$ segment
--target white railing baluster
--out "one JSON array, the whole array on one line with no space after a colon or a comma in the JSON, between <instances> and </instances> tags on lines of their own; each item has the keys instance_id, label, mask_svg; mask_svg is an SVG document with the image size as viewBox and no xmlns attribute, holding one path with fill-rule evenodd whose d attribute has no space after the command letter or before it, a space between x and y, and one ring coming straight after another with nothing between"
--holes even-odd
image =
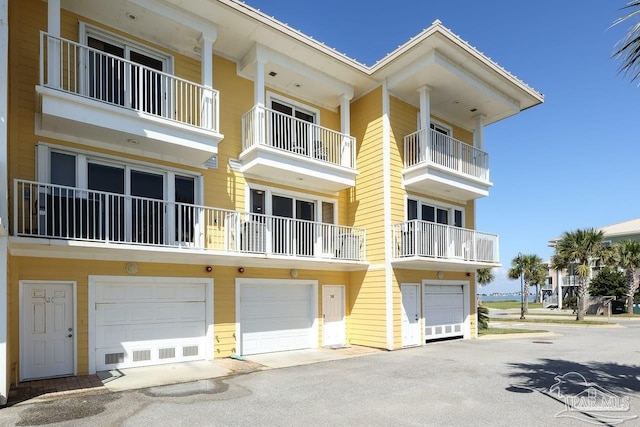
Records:
<instances>
[{"instance_id":1,"label":"white railing baluster","mask_svg":"<svg viewBox=\"0 0 640 427\"><path fill-rule=\"evenodd\" d=\"M219 118L219 92L201 85L72 41L52 36L44 32L40 32L40 63L39 78L42 85L92 99L97 101L135 110L147 114L218 132ZM80 86L80 77L87 78L86 89ZM83 61L89 61L86 67L81 67Z\"/></svg>"}]
</instances>

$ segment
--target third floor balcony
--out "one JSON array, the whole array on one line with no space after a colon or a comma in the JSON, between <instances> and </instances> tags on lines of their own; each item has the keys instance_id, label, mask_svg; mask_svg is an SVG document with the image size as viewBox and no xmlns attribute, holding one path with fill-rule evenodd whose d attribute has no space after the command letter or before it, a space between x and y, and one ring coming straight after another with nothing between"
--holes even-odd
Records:
<instances>
[{"instance_id":1,"label":"third floor balcony","mask_svg":"<svg viewBox=\"0 0 640 427\"><path fill-rule=\"evenodd\" d=\"M351 136L318 125L309 121L267 108L257 104L242 117L242 151L240 158L242 172L247 176L265 181L325 191L335 192L354 186L357 173L355 162L355 139Z\"/></svg>"},{"instance_id":2,"label":"third floor balcony","mask_svg":"<svg viewBox=\"0 0 640 427\"><path fill-rule=\"evenodd\" d=\"M37 87L39 122L37 126L40 134L53 137L61 137L93 146L196 165L201 165L217 153L217 147L222 138L219 126L219 95L216 90L165 72L163 62L143 52L112 45L105 41L92 39L94 47L42 33L40 37L40 82Z\"/></svg>"},{"instance_id":3,"label":"third floor balcony","mask_svg":"<svg viewBox=\"0 0 640 427\"><path fill-rule=\"evenodd\" d=\"M460 200L470 200L487 196L492 184L489 180L489 157L487 153L477 149L470 145L443 134L433 129L420 130L404 137L404 158L403 181L406 188L417 192L435 194L447 198L452 198Z\"/></svg>"}]
</instances>

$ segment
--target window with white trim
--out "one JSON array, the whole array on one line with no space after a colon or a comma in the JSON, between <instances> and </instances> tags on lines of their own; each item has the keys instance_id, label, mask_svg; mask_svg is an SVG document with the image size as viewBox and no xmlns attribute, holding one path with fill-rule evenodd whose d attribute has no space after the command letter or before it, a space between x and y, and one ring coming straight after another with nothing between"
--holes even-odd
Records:
<instances>
[{"instance_id":1,"label":"window with white trim","mask_svg":"<svg viewBox=\"0 0 640 427\"><path fill-rule=\"evenodd\" d=\"M452 225L456 227L463 227L464 221L464 209L451 206L441 205L431 201L414 198L408 198L407 201L407 213L406 211L407 220L419 220L446 225Z\"/></svg>"},{"instance_id":2,"label":"window with white trim","mask_svg":"<svg viewBox=\"0 0 640 427\"><path fill-rule=\"evenodd\" d=\"M267 93L267 102L271 110L270 115L269 123L272 145L277 148L296 153L305 155L314 154L313 150L317 147L312 146L318 138L314 133L316 129L313 125L319 123L319 110L307 105L302 104L275 94Z\"/></svg>"},{"instance_id":3,"label":"window with white trim","mask_svg":"<svg viewBox=\"0 0 640 427\"><path fill-rule=\"evenodd\" d=\"M59 236L61 226L68 234L69 230L78 230L79 235L59 237L80 237L118 242L157 244L172 244L176 242L194 242L197 213L195 207L200 198L201 176L186 171L161 169L152 165L131 162L124 159L72 151L40 144L38 148L38 174L40 181L53 184L41 195L45 219L50 224L40 227L53 236Z\"/></svg>"}]
</instances>

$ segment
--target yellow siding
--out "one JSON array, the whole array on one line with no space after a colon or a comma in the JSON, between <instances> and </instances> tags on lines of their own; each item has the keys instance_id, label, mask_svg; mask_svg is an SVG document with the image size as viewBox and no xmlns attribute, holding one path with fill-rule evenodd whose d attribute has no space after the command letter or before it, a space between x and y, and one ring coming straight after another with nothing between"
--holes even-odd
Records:
<instances>
[{"instance_id":1,"label":"yellow siding","mask_svg":"<svg viewBox=\"0 0 640 427\"><path fill-rule=\"evenodd\" d=\"M386 326L385 303L386 299L385 288L385 270L370 270L365 272L354 272L350 274L351 278L347 298L347 304L349 315L347 331L349 342L353 344L382 348L386 348Z\"/></svg>"},{"instance_id":2,"label":"yellow siding","mask_svg":"<svg viewBox=\"0 0 640 427\"><path fill-rule=\"evenodd\" d=\"M86 374L88 370L88 310L88 275L106 275L127 276L125 268L126 262L113 261L77 260L41 258L13 257L10 262L9 305L9 325L15 326L10 328L9 341L9 358L12 363L19 363L19 292L19 280L49 280L72 281L77 282L77 326L78 368L79 374ZM237 267L228 267L214 266L212 273L207 273L203 265L190 265L147 263L138 263L139 269L135 277L164 277L209 278L214 280L214 357L227 357L236 352L236 337L235 282L236 278L247 279L251 278L290 279L290 269L246 268L244 273L239 273ZM318 346L322 346L322 286L327 284L332 285L348 285L349 273L340 272L299 270L298 279L318 280L317 308L318 316ZM348 314L349 304L346 304Z\"/></svg>"}]
</instances>

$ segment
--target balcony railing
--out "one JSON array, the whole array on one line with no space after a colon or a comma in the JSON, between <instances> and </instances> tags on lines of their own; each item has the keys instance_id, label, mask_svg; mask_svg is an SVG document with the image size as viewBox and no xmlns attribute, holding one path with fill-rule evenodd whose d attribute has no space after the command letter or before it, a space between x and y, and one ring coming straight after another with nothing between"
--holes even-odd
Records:
<instances>
[{"instance_id":1,"label":"balcony railing","mask_svg":"<svg viewBox=\"0 0 640 427\"><path fill-rule=\"evenodd\" d=\"M223 252L361 261L365 260L365 229L280 217L249 213L119 194L20 180L15 180L14 185L14 229L17 236L122 244L199 249Z\"/></svg>"},{"instance_id":2,"label":"balcony railing","mask_svg":"<svg viewBox=\"0 0 640 427\"><path fill-rule=\"evenodd\" d=\"M459 173L486 181L489 181L489 163L488 154L469 145L437 131L431 129L427 130L420 130L404 137L404 164L405 168L421 164L429 164L438 165Z\"/></svg>"},{"instance_id":3,"label":"balcony railing","mask_svg":"<svg viewBox=\"0 0 640 427\"><path fill-rule=\"evenodd\" d=\"M268 146L286 152L320 161L355 169L355 138L350 136L258 105L254 107L244 115L242 120L243 132L242 136L243 146L243 151L258 145Z\"/></svg>"},{"instance_id":4,"label":"balcony railing","mask_svg":"<svg viewBox=\"0 0 640 427\"><path fill-rule=\"evenodd\" d=\"M499 262L498 249L498 235L485 233L467 229L418 220L412 220L393 225L393 258L416 257L424 257L438 259L455 259L473 262L482 262L495 263Z\"/></svg>"},{"instance_id":5,"label":"balcony railing","mask_svg":"<svg viewBox=\"0 0 640 427\"><path fill-rule=\"evenodd\" d=\"M218 91L90 47L40 32L40 85L109 104L208 130L219 131L219 95Z\"/></svg>"},{"instance_id":6,"label":"balcony railing","mask_svg":"<svg viewBox=\"0 0 640 427\"><path fill-rule=\"evenodd\" d=\"M572 275L568 276L562 277L562 285L565 286L579 286L579 276L575 275Z\"/></svg>"}]
</instances>

